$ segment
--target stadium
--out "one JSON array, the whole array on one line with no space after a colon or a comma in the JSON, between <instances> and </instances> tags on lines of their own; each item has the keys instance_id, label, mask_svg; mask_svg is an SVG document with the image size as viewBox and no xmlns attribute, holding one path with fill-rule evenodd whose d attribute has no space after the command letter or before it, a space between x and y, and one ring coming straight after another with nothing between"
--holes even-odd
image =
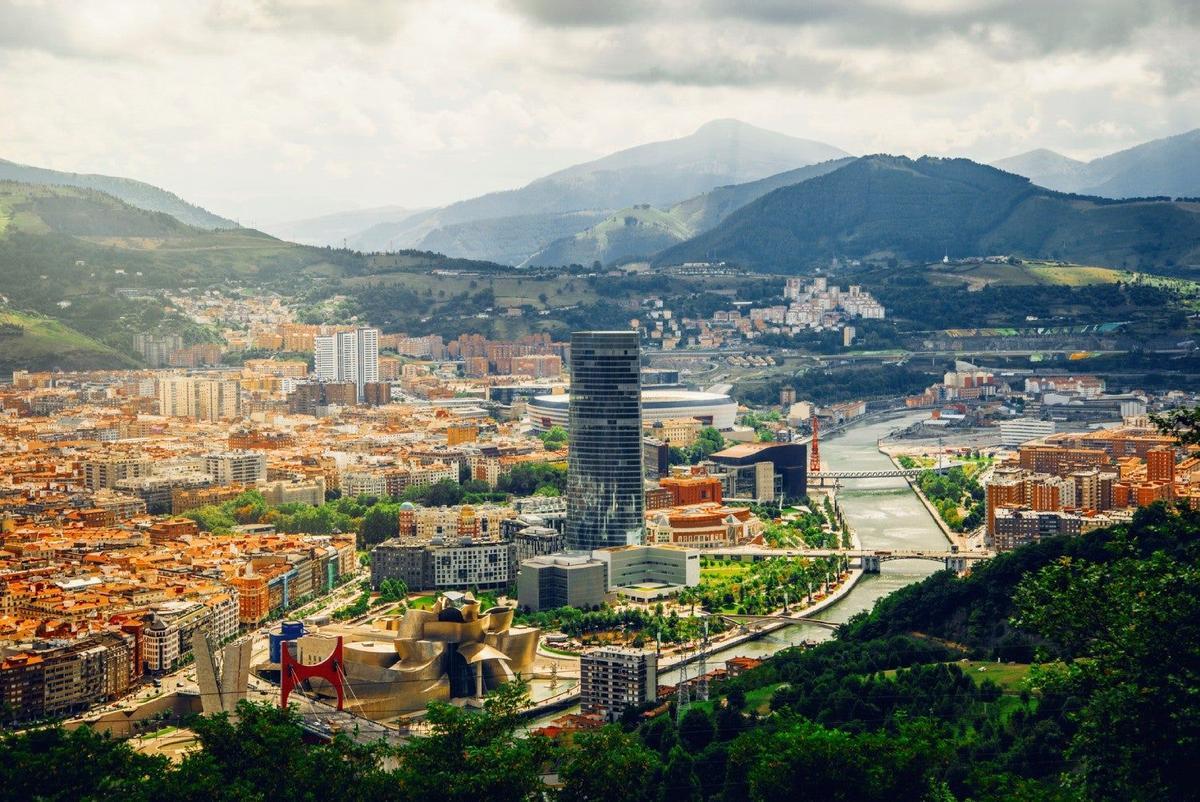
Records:
<instances>
[{"instance_id":1,"label":"stadium","mask_svg":"<svg viewBox=\"0 0 1200 802\"><path fill-rule=\"evenodd\" d=\"M694 418L723 431L734 426L738 404L726 394L674 389L643 389L641 396L643 424L681 418ZM570 395L566 394L536 396L527 403L528 419L535 431L544 432L555 426L568 427Z\"/></svg>"}]
</instances>

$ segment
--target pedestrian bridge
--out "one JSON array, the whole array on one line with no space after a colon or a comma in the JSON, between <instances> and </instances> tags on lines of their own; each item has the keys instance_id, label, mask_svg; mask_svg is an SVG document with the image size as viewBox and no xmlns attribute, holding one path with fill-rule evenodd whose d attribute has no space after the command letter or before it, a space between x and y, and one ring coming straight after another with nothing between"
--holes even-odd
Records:
<instances>
[{"instance_id":1,"label":"pedestrian bridge","mask_svg":"<svg viewBox=\"0 0 1200 802\"><path fill-rule=\"evenodd\" d=\"M908 559L931 560L943 563L946 568L961 573L965 571L970 563L992 557L995 553L988 551L912 550L858 550L762 548L744 546L703 550L701 555L710 555L727 559L753 561L775 558L813 558L844 557L853 562L857 561L860 568L867 573L878 573L883 562Z\"/></svg>"},{"instance_id":2,"label":"pedestrian bridge","mask_svg":"<svg viewBox=\"0 0 1200 802\"><path fill-rule=\"evenodd\" d=\"M825 480L843 480L889 478L915 478L925 472L943 473L956 466L950 465L927 468L875 470L865 471L831 471L809 472L808 477L809 481L823 482Z\"/></svg>"}]
</instances>

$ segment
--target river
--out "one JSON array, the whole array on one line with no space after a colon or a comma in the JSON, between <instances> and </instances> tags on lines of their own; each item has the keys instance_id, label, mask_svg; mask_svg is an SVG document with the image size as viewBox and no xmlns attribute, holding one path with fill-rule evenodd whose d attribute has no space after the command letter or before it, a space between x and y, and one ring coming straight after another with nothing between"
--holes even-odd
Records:
<instances>
[{"instance_id":1,"label":"river","mask_svg":"<svg viewBox=\"0 0 1200 802\"><path fill-rule=\"evenodd\" d=\"M846 481L839 493L839 499L845 516L864 548L899 549L942 549L948 546L939 529L903 478ZM891 460L876 449L878 440L927 416L927 412L904 414L849 427L821 441L822 458L830 470L858 471L894 469ZM904 586L924 578L940 568L936 562L916 560L883 562L880 574L866 575L838 602L821 611L819 617L825 621L844 622L860 611L869 610L878 599ZM765 657L799 642L826 640L832 635L830 629L810 624L796 624L749 642L713 652L708 665L713 667L734 656ZM660 673L659 684L673 684L678 678L676 670Z\"/></svg>"}]
</instances>

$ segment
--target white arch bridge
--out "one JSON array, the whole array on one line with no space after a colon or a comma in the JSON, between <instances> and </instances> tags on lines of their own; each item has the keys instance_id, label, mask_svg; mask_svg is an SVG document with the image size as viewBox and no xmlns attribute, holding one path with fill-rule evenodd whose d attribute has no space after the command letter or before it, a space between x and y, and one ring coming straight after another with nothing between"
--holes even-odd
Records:
<instances>
[{"instance_id":1,"label":"white arch bridge","mask_svg":"<svg viewBox=\"0 0 1200 802\"><path fill-rule=\"evenodd\" d=\"M964 573L971 563L993 557L995 552L987 551L849 549L851 550L733 547L729 548L707 549L701 552L702 556L712 556L741 561L755 561L773 558L811 558L846 557L867 573L879 573L882 562L915 559L942 562L945 568L960 573Z\"/></svg>"}]
</instances>

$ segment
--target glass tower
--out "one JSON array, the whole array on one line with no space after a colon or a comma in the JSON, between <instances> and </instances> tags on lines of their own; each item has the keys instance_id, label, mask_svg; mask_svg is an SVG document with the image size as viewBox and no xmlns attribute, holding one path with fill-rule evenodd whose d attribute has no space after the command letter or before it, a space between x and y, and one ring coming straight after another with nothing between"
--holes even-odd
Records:
<instances>
[{"instance_id":1,"label":"glass tower","mask_svg":"<svg viewBox=\"0 0 1200 802\"><path fill-rule=\"evenodd\" d=\"M637 331L629 331L574 332L571 339L569 421L569 465L567 487L566 543L569 550L583 550L643 543L644 514L639 342Z\"/></svg>"}]
</instances>

